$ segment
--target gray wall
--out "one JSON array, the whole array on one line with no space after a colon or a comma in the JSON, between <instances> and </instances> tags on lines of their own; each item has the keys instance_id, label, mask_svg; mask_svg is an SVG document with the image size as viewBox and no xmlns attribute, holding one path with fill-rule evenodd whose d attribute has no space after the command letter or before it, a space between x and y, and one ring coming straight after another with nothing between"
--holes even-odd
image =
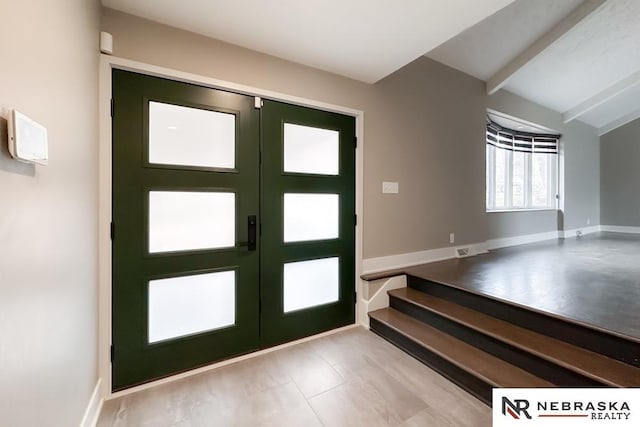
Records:
<instances>
[{"instance_id":1,"label":"gray wall","mask_svg":"<svg viewBox=\"0 0 640 427\"><path fill-rule=\"evenodd\" d=\"M78 426L96 384L97 252L97 99L99 6L97 0L23 0L3 3L3 17L0 26L0 166L0 426ZM48 166L32 166L10 159L6 146L6 116L8 108L16 108L46 126L48 130L50 162Z\"/></svg>"},{"instance_id":2,"label":"gray wall","mask_svg":"<svg viewBox=\"0 0 640 427\"><path fill-rule=\"evenodd\" d=\"M503 238L555 231L558 229L557 212L548 210L531 210L533 211L511 212L493 212L487 213L490 239L494 239Z\"/></svg>"},{"instance_id":3,"label":"gray wall","mask_svg":"<svg viewBox=\"0 0 640 427\"><path fill-rule=\"evenodd\" d=\"M563 135L560 148L564 166L559 169L559 178L564 189L561 193L562 212L550 211L503 213L488 213L490 239L559 230L568 230L600 224L600 157L599 138L595 129L590 126L578 121L563 123L561 114L506 91L502 90L488 97L488 107L495 110L541 125L559 132Z\"/></svg>"},{"instance_id":4,"label":"gray wall","mask_svg":"<svg viewBox=\"0 0 640 427\"><path fill-rule=\"evenodd\" d=\"M115 55L144 62L242 84L353 108L365 111L364 174L364 257L369 258L449 246L449 232L456 232L456 243L484 242L488 237L484 201L484 122L486 97L483 82L423 57L373 86L303 66L108 9L103 9L102 28L114 35ZM381 187L382 180L400 181L399 195L382 195Z\"/></svg>"},{"instance_id":5,"label":"gray wall","mask_svg":"<svg viewBox=\"0 0 640 427\"><path fill-rule=\"evenodd\" d=\"M567 136L563 138L564 164L564 229L568 230L600 224L600 139L595 129L590 126L578 121L567 123L560 131Z\"/></svg>"},{"instance_id":6,"label":"gray wall","mask_svg":"<svg viewBox=\"0 0 640 427\"><path fill-rule=\"evenodd\" d=\"M600 166L601 182L601 224L606 225L631 226L640 227L640 118L608 133L601 137L601 162Z\"/></svg>"}]
</instances>

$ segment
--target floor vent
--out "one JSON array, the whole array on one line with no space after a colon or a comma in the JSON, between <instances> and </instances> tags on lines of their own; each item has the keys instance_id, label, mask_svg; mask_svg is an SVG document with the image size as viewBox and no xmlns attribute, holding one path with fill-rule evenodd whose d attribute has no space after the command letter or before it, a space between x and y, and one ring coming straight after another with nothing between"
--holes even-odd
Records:
<instances>
[{"instance_id":1,"label":"floor vent","mask_svg":"<svg viewBox=\"0 0 640 427\"><path fill-rule=\"evenodd\" d=\"M455 253L457 258L463 258L468 257L472 255L471 248L469 247L457 247L459 248L455 248Z\"/></svg>"}]
</instances>

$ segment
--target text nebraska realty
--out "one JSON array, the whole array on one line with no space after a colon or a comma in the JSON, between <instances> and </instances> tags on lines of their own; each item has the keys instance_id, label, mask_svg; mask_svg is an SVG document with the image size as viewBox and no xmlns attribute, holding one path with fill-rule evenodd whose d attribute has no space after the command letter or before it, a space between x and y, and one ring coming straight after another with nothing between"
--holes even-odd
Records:
<instances>
[{"instance_id":1,"label":"text nebraska realty","mask_svg":"<svg viewBox=\"0 0 640 427\"><path fill-rule=\"evenodd\" d=\"M629 405L626 401L618 402L605 402L601 401L597 402L563 401L561 402L554 401L550 402L537 402L538 412L558 411L589 412L592 419L615 420L623 420L628 419L631 414Z\"/></svg>"},{"instance_id":2,"label":"text nebraska realty","mask_svg":"<svg viewBox=\"0 0 640 427\"><path fill-rule=\"evenodd\" d=\"M631 412L628 402L623 401L537 401L537 405L538 417L573 416L588 417L595 420L628 420L631 414ZM527 418L531 419L528 410L530 405L528 400L524 399L516 399L512 402L507 398L503 397L502 408L503 415L508 411L514 418L518 418L523 415Z\"/></svg>"}]
</instances>

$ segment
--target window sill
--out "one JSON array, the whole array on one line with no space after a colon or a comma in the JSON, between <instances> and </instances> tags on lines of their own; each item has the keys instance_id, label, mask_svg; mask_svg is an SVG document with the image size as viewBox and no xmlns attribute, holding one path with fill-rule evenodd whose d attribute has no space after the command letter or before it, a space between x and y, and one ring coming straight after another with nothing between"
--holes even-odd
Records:
<instances>
[{"instance_id":1,"label":"window sill","mask_svg":"<svg viewBox=\"0 0 640 427\"><path fill-rule=\"evenodd\" d=\"M510 209L494 209L490 210L488 209L487 208L486 213L502 213L523 212L528 212L551 211L557 211L560 209L556 208L512 208Z\"/></svg>"}]
</instances>

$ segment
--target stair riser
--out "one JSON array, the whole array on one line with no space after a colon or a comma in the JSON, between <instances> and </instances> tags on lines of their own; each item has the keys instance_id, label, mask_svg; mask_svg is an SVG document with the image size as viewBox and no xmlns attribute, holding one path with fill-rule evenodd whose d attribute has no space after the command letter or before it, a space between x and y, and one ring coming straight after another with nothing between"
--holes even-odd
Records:
<instances>
[{"instance_id":1,"label":"stair riser","mask_svg":"<svg viewBox=\"0 0 640 427\"><path fill-rule=\"evenodd\" d=\"M554 384L565 387L603 387L603 384L517 348L453 321L401 299L391 296L390 301L391 307L480 349L485 352L493 355Z\"/></svg>"},{"instance_id":2,"label":"stair riser","mask_svg":"<svg viewBox=\"0 0 640 427\"><path fill-rule=\"evenodd\" d=\"M457 304L534 331L566 342L629 364L640 368L640 346L636 343L620 337L548 316L509 304L444 285L407 275L407 283L409 287L434 296L451 301Z\"/></svg>"},{"instance_id":3,"label":"stair riser","mask_svg":"<svg viewBox=\"0 0 640 427\"><path fill-rule=\"evenodd\" d=\"M433 369L474 396L487 405L491 407L492 391L492 386L434 353L381 322L372 318L370 320L370 329L374 332L406 352Z\"/></svg>"}]
</instances>

